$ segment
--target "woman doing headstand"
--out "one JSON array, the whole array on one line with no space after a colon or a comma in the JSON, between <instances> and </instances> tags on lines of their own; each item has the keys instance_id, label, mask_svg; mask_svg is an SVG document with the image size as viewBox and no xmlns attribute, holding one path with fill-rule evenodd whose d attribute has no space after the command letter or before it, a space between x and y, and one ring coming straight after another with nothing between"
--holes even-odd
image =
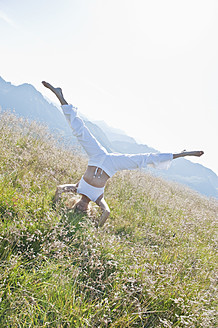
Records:
<instances>
[{"instance_id":1,"label":"woman doing headstand","mask_svg":"<svg viewBox=\"0 0 218 328\"><path fill-rule=\"evenodd\" d=\"M124 170L129 170L151 166L157 168L162 168L167 169L173 159L186 156L196 156L200 157L205 152L201 151L184 151L178 154L166 153L125 154L120 154L108 153L104 147L102 147L85 125L81 118L77 114L77 109L68 103L64 98L61 88L56 88L43 80L43 85L54 93L60 101L63 112L75 135L89 157L88 166L86 171L79 182L76 184L70 184L58 185L55 196L55 200L56 202L63 192L74 192L79 194L83 197L75 204L78 210L86 212L90 201L94 202L102 209L102 214L99 219L98 226L102 226L108 218L110 211L108 206L104 198L104 190L107 180L114 175L117 171Z\"/></svg>"}]
</instances>

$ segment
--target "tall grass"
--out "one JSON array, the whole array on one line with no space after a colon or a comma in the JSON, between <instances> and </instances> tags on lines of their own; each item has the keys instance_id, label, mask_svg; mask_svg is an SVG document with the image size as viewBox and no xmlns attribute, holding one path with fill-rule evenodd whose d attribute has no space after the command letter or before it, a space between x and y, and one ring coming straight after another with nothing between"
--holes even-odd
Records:
<instances>
[{"instance_id":1,"label":"tall grass","mask_svg":"<svg viewBox=\"0 0 218 328\"><path fill-rule=\"evenodd\" d=\"M63 197L63 201L55 208L53 201L56 185L60 183L74 183L79 180L88 162L76 150L64 148L58 144L45 128L34 123L30 123L9 113L1 113L0 120L0 295L0 327L7 327L191 327L216 327L216 246L215 233L218 205L216 200L204 198L187 189L140 172L123 172L115 175L107 185L105 195L111 209L111 217L102 229L96 229L94 219L66 207L65 201L69 201L69 197Z\"/></svg>"}]
</instances>

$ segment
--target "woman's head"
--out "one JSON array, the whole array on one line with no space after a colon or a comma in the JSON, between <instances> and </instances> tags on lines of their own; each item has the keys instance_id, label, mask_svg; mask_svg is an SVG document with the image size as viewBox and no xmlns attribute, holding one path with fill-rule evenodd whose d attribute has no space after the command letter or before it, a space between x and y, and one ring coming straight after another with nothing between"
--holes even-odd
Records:
<instances>
[{"instance_id":1,"label":"woman's head","mask_svg":"<svg viewBox=\"0 0 218 328\"><path fill-rule=\"evenodd\" d=\"M90 200L87 200L82 197L79 201L76 202L75 207L76 209L83 212L87 212L88 208L88 207Z\"/></svg>"},{"instance_id":2,"label":"woman's head","mask_svg":"<svg viewBox=\"0 0 218 328\"><path fill-rule=\"evenodd\" d=\"M75 210L84 213L89 217L95 220L96 220L96 218L99 214L99 207L98 205L93 203L91 204L89 204L90 202L89 198L85 197L87 196L83 196L76 194L78 195L75 195L67 201L65 203L66 207L69 209Z\"/></svg>"},{"instance_id":3,"label":"woman's head","mask_svg":"<svg viewBox=\"0 0 218 328\"><path fill-rule=\"evenodd\" d=\"M90 199L86 196L82 195L82 197L80 196L74 197L66 203L66 205L68 208L75 209L82 212L87 212L88 210Z\"/></svg>"}]
</instances>

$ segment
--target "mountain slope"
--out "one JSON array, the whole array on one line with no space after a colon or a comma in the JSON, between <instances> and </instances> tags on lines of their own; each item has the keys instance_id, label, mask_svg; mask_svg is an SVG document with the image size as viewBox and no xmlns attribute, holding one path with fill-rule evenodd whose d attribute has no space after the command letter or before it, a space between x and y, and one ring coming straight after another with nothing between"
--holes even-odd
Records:
<instances>
[{"instance_id":1,"label":"mountain slope","mask_svg":"<svg viewBox=\"0 0 218 328\"><path fill-rule=\"evenodd\" d=\"M170 181L174 181L180 183L189 187L195 190L204 195L218 198L218 176L211 170L199 164L190 162L189 160L182 158L173 161L171 166L167 171L154 169L156 170L148 169L155 176L159 176ZM146 145L136 143L134 139L127 136L120 131L109 127L105 122L96 122L96 124L99 124L104 130L110 143L110 148L113 152L128 153L141 153L158 152L157 150Z\"/></svg>"},{"instance_id":2,"label":"mountain slope","mask_svg":"<svg viewBox=\"0 0 218 328\"><path fill-rule=\"evenodd\" d=\"M1 295L0 322L1 327L110 327L201 327L210 328L216 326L215 317L216 283L214 278L216 273L215 238L216 218L218 203L175 185L141 172L125 172L117 174L107 184L105 195L111 209L111 215L103 229L96 229L93 222L99 214L92 204L91 217L67 208L65 204L72 195L63 197L61 202L55 207L53 201L56 185L60 183L75 183L82 175L87 163L85 158L70 149L62 148L46 130L34 123L29 123L12 115L3 112L0 117L0 209L0 291Z\"/></svg>"},{"instance_id":3,"label":"mountain slope","mask_svg":"<svg viewBox=\"0 0 218 328\"><path fill-rule=\"evenodd\" d=\"M218 198L218 176L211 170L198 163L193 163L180 157L176 162L173 162L171 166L167 172L162 172L159 175L169 180L178 182L183 184L195 190L204 195L210 196ZM182 171L182 176L181 174Z\"/></svg>"}]
</instances>

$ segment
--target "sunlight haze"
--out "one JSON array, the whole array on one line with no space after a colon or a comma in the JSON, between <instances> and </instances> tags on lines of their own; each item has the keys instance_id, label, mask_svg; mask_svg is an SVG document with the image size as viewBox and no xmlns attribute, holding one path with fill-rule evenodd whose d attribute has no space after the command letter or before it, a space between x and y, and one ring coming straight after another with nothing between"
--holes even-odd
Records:
<instances>
[{"instance_id":1,"label":"sunlight haze","mask_svg":"<svg viewBox=\"0 0 218 328\"><path fill-rule=\"evenodd\" d=\"M0 75L5 80L14 84L30 83L47 98L56 101L55 97L41 85L41 81L45 80L57 86L62 87L66 100L78 107L81 112L91 120L103 120L110 126L121 129L138 141L163 152L179 152L183 150L205 150L205 156L191 160L210 168L218 174L217 136L218 106L218 2L214 0L182 0L151 1L143 0L109 0L62 0L36 0L0 0L0 15L1 67Z\"/></svg>"}]
</instances>

